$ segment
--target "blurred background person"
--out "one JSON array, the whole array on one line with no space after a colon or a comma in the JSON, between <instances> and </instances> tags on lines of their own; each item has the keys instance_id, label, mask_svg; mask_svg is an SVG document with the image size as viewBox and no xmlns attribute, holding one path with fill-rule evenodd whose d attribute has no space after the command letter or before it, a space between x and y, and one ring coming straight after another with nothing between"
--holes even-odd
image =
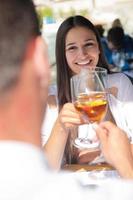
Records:
<instances>
[{"instance_id":1,"label":"blurred background person","mask_svg":"<svg viewBox=\"0 0 133 200\"><path fill-rule=\"evenodd\" d=\"M120 19L118 18L114 19L114 21L112 23L112 27L123 27L123 26Z\"/></svg>"},{"instance_id":2,"label":"blurred background person","mask_svg":"<svg viewBox=\"0 0 133 200\"><path fill-rule=\"evenodd\" d=\"M112 68L112 71L121 71L125 73L129 76L132 81L133 77L133 38L130 36L125 34L123 28L121 27L114 27L110 29L109 30L107 34L108 44L108 45L112 52L111 59L111 60L110 64L114 66L116 68Z\"/></svg>"},{"instance_id":3,"label":"blurred background person","mask_svg":"<svg viewBox=\"0 0 133 200\"><path fill-rule=\"evenodd\" d=\"M103 52L108 63L112 63L112 52L108 46L107 36L106 38L104 35L105 29L104 29L102 24L98 24L96 25L95 26L95 27L97 30L99 34L101 39L101 43L103 48Z\"/></svg>"}]
</instances>

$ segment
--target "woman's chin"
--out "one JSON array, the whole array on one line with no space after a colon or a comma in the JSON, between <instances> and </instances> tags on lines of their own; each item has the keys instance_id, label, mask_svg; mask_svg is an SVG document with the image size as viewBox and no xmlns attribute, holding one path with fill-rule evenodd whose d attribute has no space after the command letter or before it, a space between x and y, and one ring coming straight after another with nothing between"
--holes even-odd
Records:
<instances>
[{"instance_id":1,"label":"woman's chin","mask_svg":"<svg viewBox=\"0 0 133 200\"><path fill-rule=\"evenodd\" d=\"M96 66L88 65L80 67L82 69L95 69Z\"/></svg>"}]
</instances>

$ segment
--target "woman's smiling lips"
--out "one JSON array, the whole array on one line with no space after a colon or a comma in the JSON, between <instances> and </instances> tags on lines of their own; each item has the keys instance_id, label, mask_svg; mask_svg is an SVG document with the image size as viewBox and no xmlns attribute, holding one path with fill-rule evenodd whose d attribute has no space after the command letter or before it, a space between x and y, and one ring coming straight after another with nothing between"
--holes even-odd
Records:
<instances>
[{"instance_id":1,"label":"woman's smiling lips","mask_svg":"<svg viewBox=\"0 0 133 200\"><path fill-rule=\"evenodd\" d=\"M90 61L82 62L76 62L75 64L81 67L86 67L84 68L88 67L87 68L91 65L91 67L93 63L92 60L88 60Z\"/></svg>"}]
</instances>

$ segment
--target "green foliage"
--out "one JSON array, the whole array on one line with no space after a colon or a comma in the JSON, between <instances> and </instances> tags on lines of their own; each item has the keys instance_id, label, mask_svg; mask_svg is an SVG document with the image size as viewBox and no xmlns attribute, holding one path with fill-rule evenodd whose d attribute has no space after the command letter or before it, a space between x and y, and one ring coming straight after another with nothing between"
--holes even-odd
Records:
<instances>
[{"instance_id":1,"label":"green foliage","mask_svg":"<svg viewBox=\"0 0 133 200\"><path fill-rule=\"evenodd\" d=\"M85 9L77 10L72 7L67 11L62 10L64 9L59 9L57 13L58 14L55 14L52 7L44 6L46 7L38 7L37 10L38 15L40 23L40 29L41 29L43 21L43 19L48 17L56 19L55 18L58 20L58 18L64 19L70 16L73 16L78 14L79 15L85 16L85 17L89 15L89 13L88 9Z\"/></svg>"},{"instance_id":2,"label":"green foliage","mask_svg":"<svg viewBox=\"0 0 133 200\"><path fill-rule=\"evenodd\" d=\"M89 16L89 12L88 9L85 9L77 10L73 8L71 8L67 11L63 11L62 9L58 10L58 14L57 14L59 18L64 19L70 16L79 15L83 15L81 16L88 17Z\"/></svg>"},{"instance_id":3,"label":"green foliage","mask_svg":"<svg viewBox=\"0 0 133 200\"><path fill-rule=\"evenodd\" d=\"M69 11L69 15L72 16L76 15L76 10L75 9L71 7Z\"/></svg>"},{"instance_id":4,"label":"green foliage","mask_svg":"<svg viewBox=\"0 0 133 200\"><path fill-rule=\"evenodd\" d=\"M64 13L63 9L59 9L58 11L58 15L61 19L62 18L65 16L65 11Z\"/></svg>"},{"instance_id":5,"label":"green foliage","mask_svg":"<svg viewBox=\"0 0 133 200\"><path fill-rule=\"evenodd\" d=\"M48 7L42 7L37 9L37 11L40 17L53 17L54 15L53 9L52 8L47 6Z\"/></svg>"},{"instance_id":6,"label":"green foliage","mask_svg":"<svg viewBox=\"0 0 133 200\"><path fill-rule=\"evenodd\" d=\"M88 9L84 9L80 10L78 14L79 14L85 17L89 15L89 13Z\"/></svg>"},{"instance_id":7,"label":"green foliage","mask_svg":"<svg viewBox=\"0 0 133 200\"><path fill-rule=\"evenodd\" d=\"M37 13L39 18L40 24L40 29L42 27L43 19L46 17L53 17L54 15L53 9L52 8L47 6L48 7L43 7L37 8Z\"/></svg>"}]
</instances>

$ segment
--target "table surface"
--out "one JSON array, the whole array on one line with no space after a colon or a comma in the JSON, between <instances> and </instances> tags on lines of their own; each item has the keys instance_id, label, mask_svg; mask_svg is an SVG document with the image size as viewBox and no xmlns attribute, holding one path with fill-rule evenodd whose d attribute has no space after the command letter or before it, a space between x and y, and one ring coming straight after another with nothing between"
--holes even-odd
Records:
<instances>
[{"instance_id":1,"label":"table surface","mask_svg":"<svg viewBox=\"0 0 133 200\"><path fill-rule=\"evenodd\" d=\"M85 171L100 170L114 170L114 168L110 165L106 163L102 164L90 165L86 165L74 164L70 164L72 165L68 164L64 165L62 168L63 170L72 171L76 171L74 172L79 171Z\"/></svg>"}]
</instances>

